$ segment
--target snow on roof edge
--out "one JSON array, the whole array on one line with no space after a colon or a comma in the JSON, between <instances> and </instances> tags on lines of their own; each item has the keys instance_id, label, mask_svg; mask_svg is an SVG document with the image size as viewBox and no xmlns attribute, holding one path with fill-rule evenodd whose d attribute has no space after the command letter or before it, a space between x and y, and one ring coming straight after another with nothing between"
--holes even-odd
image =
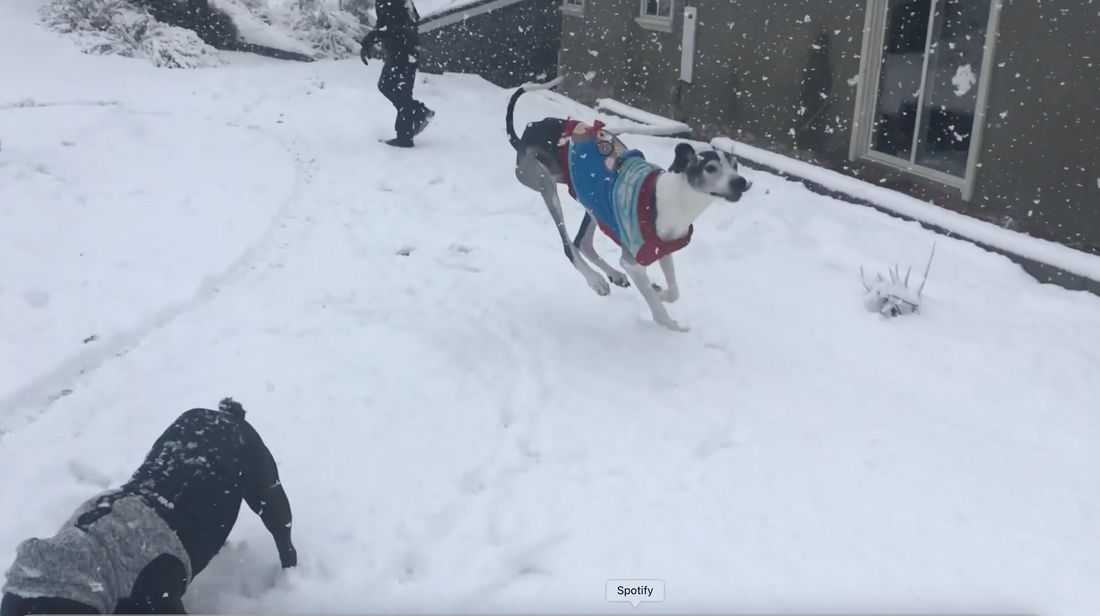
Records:
<instances>
[{"instance_id":1,"label":"snow on roof edge","mask_svg":"<svg viewBox=\"0 0 1100 616\"><path fill-rule=\"evenodd\" d=\"M905 194L802 161L735 141L725 136L711 140L712 146L854 197L862 199L903 216L941 228L971 240L1030 259L1100 282L1100 258L1055 242L1034 237L1000 227L990 223L955 212Z\"/></svg>"},{"instance_id":2,"label":"snow on roof edge","mask_svg":"<svg viewBox=\"0 0 1100 616\"><path fill-rule=\"evenodd\" d=\"M426 32L444 26L515 4L524 0L446 0L433 2L426 0L421 0L417 5L417 9L420 16L420 32ZM420 7L424 5L425 9L421 11Z\"/></svg>"}]
</instances>

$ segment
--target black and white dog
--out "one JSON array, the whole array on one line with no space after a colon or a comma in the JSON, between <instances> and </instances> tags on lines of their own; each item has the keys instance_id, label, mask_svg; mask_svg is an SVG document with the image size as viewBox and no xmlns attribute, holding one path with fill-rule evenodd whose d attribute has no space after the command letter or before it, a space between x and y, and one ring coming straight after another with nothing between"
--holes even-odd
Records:
<instances>
[{"instance_id":1,"label":"black and white dog","mask_svg":"<svg viewBox=\"0 0 1100 616\"><path fill-rule=\"evenodd\" d=\"M591 126L572 120L548 118L527 125L521 138L513 127L515 105L523 92L554 88L563 78L544 84L523 86L510 98L505 121L511 144L516 151L516 175L521 184L540 193L558 229L567 258L599 296L610 294L609 282L627 288L632 280L646 301L655 322L675 331L688 331L671 318L663 304L675 302L680 296L671 254L689 244L694 222L716 199L736 203L752 184L739 174L736 160L728 153L710 150L697 153L688 142L676 146L674 162L667 171L647 162L638 150L629 150L615 135L603 130L600 121ZM556 184L567 184L573 197L586 209L586 214L572 242L566 229ZM620 262L627 274L614 269L595 252L592 239L597 225L622 248ZM654 262L659 263L667 284L666 290L651 282L646 268ZM596 265L608 277L606 281L585 259Z\"/></svg>"},{"instance_id":2,"label":"black and white dog","mask_svg":"<svg viewBox=\"0 0 1100 616\"><path fill-rule=\"evenodd\" d=\"M0 611L0 616L22 616L29 614L185 614L182 598L191 580L208 565L224 544L236 521L242 500L258 514L275 541L283 569L297 565L297 554L291 540L292 510L279 478L274 458L255 429L245 420L242 405L228 398L221 402L218 410L192 409L182 414L155 442L144 462L126 484L85 501L51 539L29 539L18 545L16 560L8 571Z\"/></svg>"}]
</instances>

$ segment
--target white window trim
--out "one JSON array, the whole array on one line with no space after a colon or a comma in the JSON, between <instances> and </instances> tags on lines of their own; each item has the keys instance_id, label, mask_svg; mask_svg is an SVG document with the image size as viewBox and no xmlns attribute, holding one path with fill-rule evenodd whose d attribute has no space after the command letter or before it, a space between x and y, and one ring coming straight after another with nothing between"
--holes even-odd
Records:
<instances>
[{"instance_id":1,"label":"white window trim","mask_svg":"<svg viewBox=\"0 0 1100 616\"><path fill-rule=\"evenodd\" d=\"M977 87L975 114L965 174L962 178L930 168L914 164L907 160L871 150L871 142L879 92L879 78L886 33L887 4L881 0L867 0L866 14L849 155L851 161L867 161L887 166L914 176L930 180L959 189L964 200L969 202L973 195L987 112L1000 15L1004 0L990 0L991 4L986 37L983 49L983 66Z\"/></svg>"},{"instance_id":2,"label":"white window trim","mask_svg":"<svg viewBox=\"0 0 1100 616\"><path fill-rule=\"evenodd\" d=\"M580 4L568 4L566 0L562 0L560 10L563 15L567 15L579 17L584 17L585 0L581 0Z\"/></svg>"},{"instance_id":3,"label":"white window trim","mask_svg":"<svg viewBox=\"0 0 1100 616\"><path fill-rule=\"evenodd\" d=\"M636 23L643 28L650 30L673 33L673 16L675 13L676 0L671 0L670 7L670 13L668 17L661 17L646 14L646 8L647 0L639 0L639 16L635 18Z\"/></svg>"}]
</instances>

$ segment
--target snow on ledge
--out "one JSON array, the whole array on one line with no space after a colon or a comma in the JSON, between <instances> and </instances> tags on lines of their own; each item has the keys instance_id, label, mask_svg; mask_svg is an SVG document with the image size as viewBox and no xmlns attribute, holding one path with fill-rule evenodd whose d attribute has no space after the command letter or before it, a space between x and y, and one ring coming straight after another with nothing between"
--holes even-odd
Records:
<instances>
[{"instance_id":1,"label":"snow on ledge","mask_svg":"<svg viewBox=\"0 0 1100 616\"><path fill-rule=\"evenodd\" d=\"M944 229L968 239L1096 281L1100 281L1100 257L1070 248L1061 244L1012 231L935 205L895 191L779 154L741 143L725 137L711 140L712 146L755 162L869 202L900 215Z\"/></svg>"},{"instance_id":2,"label":"snow on ledge","mask_svg":"<svg viewBox=\"0 0 1100 616\"><path fill-rule=\"evenodd\" d=\"M464 7L480 0L414 0L413 4L416 8L419 15L422 19L441 13Z\"/></svg>"},{"instance_id":3,"label":"snow on ledge","mask_svg":"<svg viewBox=\"0 0 1100 616\"><path fill-rule=\"evenodd\" d=\"M425 33L449 25L456 23L518 3L525 0L416 0L415 5L420 18L418 32Z\"/></svg>"},{"instance_id":4,"label":"snow on ledge","mask_svg":"<svg viewBox=\"0 0 1100 616\"><path fill-rule=\"evenodd\" d=\"M627 105L612 99L598 99L596 109L614 114L635 122L639 126L630 126L628 130L619 131L652 136L671 136L685 134L691 135L691 129L687 124L659 116Z\"/></svg>"}]
</instances>

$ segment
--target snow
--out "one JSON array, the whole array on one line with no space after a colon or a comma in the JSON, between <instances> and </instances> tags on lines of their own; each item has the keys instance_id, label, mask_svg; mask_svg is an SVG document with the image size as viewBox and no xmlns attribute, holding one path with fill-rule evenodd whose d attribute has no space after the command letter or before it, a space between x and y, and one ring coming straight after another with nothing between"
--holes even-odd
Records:
<instances>
[{"instance_id":1,"label":"snow","mask_svg":"<svg viewBox=\"0 0 1100 616\"><path fill-rule=\"evenodd\" d=\"M482 1L480 0L414 0L414 4L422 20L430 16L457 9Z\"/></svg>"},{"instance_id":2,"label":"snow","mask_svg":"<svg viewBox=\"0 0 1100 616\"><path fill-rule=\"evenodd\" d=\"M970 64L966 64L958 67L955 74L950 81L955 87L954 95L961 97L968 93L977 82L977 78Z\"/></svg>"},{"instance_id":3,"label":"snow","mask_svg":"<svg viewBox=\"0 0 1100 616\"><path fill-rule=\"evenodd\" d=\"M248 9L247 5L238 2L223 0L213 0L212 5L224 11L232 17L234 23L237 27L242 39L250 43L272 47L278 49L300 53L312 56L314 51L311 46L273 25L264 21L261 17Z\"/></svg>"},{"instance_id":4,"label":"snow","mask_svg":"<svg viewBox=\"0 0 1100 616\"><path fill-rule=\"evenodd\" d=\"M258 131L115 105L27 103L4 111L3 157L0 161L0 190L5 206L0 211L0 261L9 265L2 280L10 292L0 294L0 337L4 348L19 351L6 358L0 377L0 401L9 405L40 394L38 380L75 353L97 354L162 307L189 300L211 274L221 272L234 263L248 246L258 241L294 185L294 168L286 156L273 149L269 137Z\"/></svg>"},{"instance_id":5,"label":"snow","mask_svg":"<svg viewBox=\"0 0 1100 616\"><path fill-rule=\"evenodd\" d=\"M713 146L772 168L869 202L898 214L947 230L974 241L1059 268L1065 271L1100 282L1100 257L1072 249L1064 245L1019 233L939 207L931 203L830 170L720 136L710 142Z\"/></svg>"},{"instance_id":6,"label":"snow","mask_svg":"<svg viewBox=\"0 0 1100 616\"><path fill-rule=\"evenodd\" d=\"M5 390L36 392L0 400L0 563L10 563L19 540L52 534L82 500L129 477L155 438L180 412L234 395L272 449L294 509L299 568L283 573L263 524L245 508L227 546L191 586L184 602L190 613L541 612L621 613L635 608L605 600L606 580L662 580L667 598L637 607L647 612L1008 613L1085 616L1100 612L1096 469L1100 467L1100 298L1038 283L1004 257L861 206L839 202L767 173L745 170L754 187L739 204L717 204L698 220L692 244L676 260L683 296L669 311L693 332L678 335L655 326L635 289L597 297L567 263L540 197L517 183L502 120L510 93L469 75L422 76L416 92L438 115L415 149L396 152L376 142L392 132L393 110L375 89L379 66L350 61L299 64L230 53L224 69L164 70L133 59L79 55L68 41L31 25L37 0L8 0L0 14L0 213L0 316ZM878 273L898 263L921 271L934 242L936 254L919 313L886 320L864 308L859 268ZM517 126L548 115L596 119L597 111L532 92L517 105ZM628 134L623 140L663 166L671 162L675 140ZM22 100L111 104L13 107ZM571 229L581 218L562 189ZM597 249L614 256L610 241L600 236Z\"/></svg>"},{"instance_id":7,"label":"snow","mask_svg":"<svg viewBox=\"0 0 1100 616\"><path fill-rule=\"evenodd\" d=\"M597 104L597 109L631 120L639 125L630 127L629 132L636 134L644 134L658 136L671 136L679 134L691 134L691 128L686 124L638 109L629 106L613 99L598 99Z\"/></svg>"}]
</instances>

